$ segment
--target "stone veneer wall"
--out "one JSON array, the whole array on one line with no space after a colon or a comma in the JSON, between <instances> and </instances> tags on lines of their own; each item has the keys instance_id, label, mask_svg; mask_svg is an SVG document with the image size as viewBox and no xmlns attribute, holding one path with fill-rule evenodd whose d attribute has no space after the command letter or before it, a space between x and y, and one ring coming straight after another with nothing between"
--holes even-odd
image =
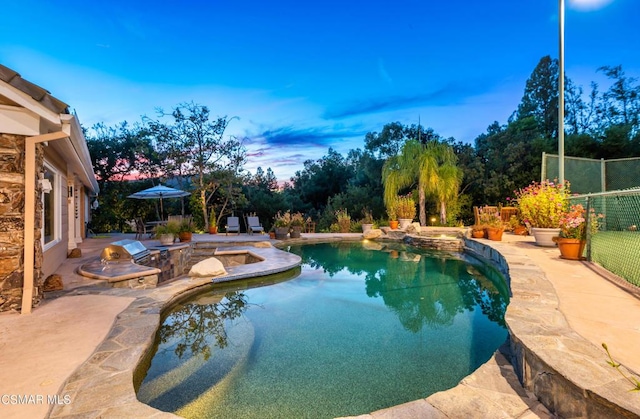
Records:
<instances>
[{"instance_id":1,"label":"stone veneer wall","mask_svg":"<svg viewBox=\"0 0 640 419\"><path fill-rule=\"evenodd\" d=\"M24 216L25 186L24 180L25 162L24 146L25 142L25 136L5 134L0 134L0 311L19 310L21 306L22 292L24 276ZM34 294L33 304L37 305L42 297L42 269L43 254L41 244L42 205L40 199L36 199L35 220L35 247L34 286L36 290ZM43 145L36 145L36 167L43 167ZM36 182L36 190L32 192L39 198L41 193L39 182Z\"/></svg>"}]
</instances>

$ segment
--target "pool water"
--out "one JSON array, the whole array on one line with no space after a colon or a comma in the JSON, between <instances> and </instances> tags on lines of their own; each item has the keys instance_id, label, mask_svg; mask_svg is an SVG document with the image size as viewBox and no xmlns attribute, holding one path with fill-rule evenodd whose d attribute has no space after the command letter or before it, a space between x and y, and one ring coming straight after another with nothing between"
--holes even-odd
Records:
<instances>
[{"instance_id":1,"label":"pool water","mask_svg":"<svg viewBox=\"0 0 640 419\"><path fill-rule=\"evenodd\" d=\"M508 336L502 319L508 300L503 279L494 271L460 254L416 250L399 245L332 243L289 247L289 251L301 255L303 263L298 275L257 280L219 287L176 306L166 318L159 332L158 349L137 395L140 400L159 409L194 418L327 418L360 414L421 398L452 387L486 361Z\"/></svg>"}]
</instances>

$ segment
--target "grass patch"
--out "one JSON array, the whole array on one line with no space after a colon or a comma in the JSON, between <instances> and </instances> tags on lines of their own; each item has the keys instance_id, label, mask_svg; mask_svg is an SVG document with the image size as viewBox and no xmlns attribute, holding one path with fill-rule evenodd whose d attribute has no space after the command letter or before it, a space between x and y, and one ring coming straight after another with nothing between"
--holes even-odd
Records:
<instances>
[{"instance_id":1,"label":"grass patch","mask_svg":"<svg viewBox=\"0 0 640 419\"><path fill-rule=\"evenodd\" d=\"M593 261L599 264L609 271L623 278L630 283L640 287L640 258L637 257L640 253L640 232L636 231L606 231L599 232L592 237L591 257Z\"/></svg>"}]
</instances>

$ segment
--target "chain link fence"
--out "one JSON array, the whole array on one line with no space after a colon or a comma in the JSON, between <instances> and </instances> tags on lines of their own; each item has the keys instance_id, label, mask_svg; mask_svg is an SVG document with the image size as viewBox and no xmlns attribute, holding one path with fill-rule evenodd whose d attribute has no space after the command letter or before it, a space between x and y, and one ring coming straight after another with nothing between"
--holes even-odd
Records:
<instances>
[{"instance_id":1,"label":"chain link fence","mask_svg":"<svg viewBox=\"0 0 640 419\"><path fill-rule=\"evenodd\" d=\"M594 210L596 214L602 214L603 218L598 220L598 231L594 234L588 234L587 238L586 255L588 261L596 263L612 273L635 285L640 287L640 188L622 190L584 195L571 196L571 204L582 204L588 211ZM587 222L591 223L591 217L587 217ZM587 231L591 230L588 224ZM640 177L635 177L637 181Z\"/></svg>"},{"instance_id":2,"label":"chain link fence","mask_svg":"<svg viewBox=\"0 0 640 419\"><path fill-rule=\"evenodd\" d=\"M572 193L584 194L627 189L640 186L640 157L621 159L601 160L565 156L565 179L570 182L570 189ZM558 168L560 163L558 155L543 153L542 160L541 180L551 180L559 178Z\"/></svg>"}]
</instances>

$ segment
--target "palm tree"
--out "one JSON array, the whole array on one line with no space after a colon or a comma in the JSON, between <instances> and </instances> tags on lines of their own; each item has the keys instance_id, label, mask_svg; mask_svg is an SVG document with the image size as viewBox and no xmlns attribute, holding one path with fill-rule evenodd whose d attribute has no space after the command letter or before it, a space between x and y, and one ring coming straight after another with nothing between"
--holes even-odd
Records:
<instances>
[{"instance_id":1,"label":"palm tree","mask_svg":"<svg viewBox=\"0 0 640 419\"><path fill-rule=\"evenodd\" d=\"M425 145L416 140L408 140L402 147L400 154L389 158L384 164L382 173L384 188L384 201L386 206L390 205L402 189L411 187L417 184L419 203L419 221L422 226L426 225L426 195L436 196L440 209L441 222L446 224L446 202L456 198L461 180L461 172L456 165L457 158L451 147L435 141L431 141Z\"/></svg>"},{"instance_id":2,"label":"palm tree","mask_svg":"<svg viewBox=\"0 0 640 419\"><path fill-rule=\"evenodd\" d=\"M457 198L459 189L462 181L463 172L456 166L457 158L452 148L441 143L436 152L438 162L436 186L433 191L438 203L440 215L440 220L441 224L445 225L447 220L446 211L446 202L454 202Z\"/></svg>"}]
</instances>

